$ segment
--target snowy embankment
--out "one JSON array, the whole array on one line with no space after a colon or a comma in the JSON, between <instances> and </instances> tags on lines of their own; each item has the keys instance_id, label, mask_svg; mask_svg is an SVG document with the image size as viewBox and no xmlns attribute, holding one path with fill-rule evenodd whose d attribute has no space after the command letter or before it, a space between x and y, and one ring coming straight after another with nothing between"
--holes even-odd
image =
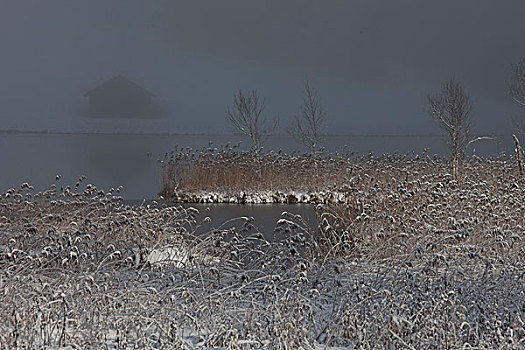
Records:
<instances>
[{"instance_id":1,"label":"snowy embankment","mask_svg":"<svg viewBox=\"0 0 525 350\"><path fill-rule=\"evenodd\" d=\"M177 193L170 199L176 203L220 203L243 204L277 204L281 203L292 204L314 204L341 203L345 203L345 195L343 192L333 191L306 192L300 192L292 191L288 192L274 191L264 191L254 192L242 191L238 193L233 193L210 191L202 191L194 193Z\"/></svg>"}]
</instances>

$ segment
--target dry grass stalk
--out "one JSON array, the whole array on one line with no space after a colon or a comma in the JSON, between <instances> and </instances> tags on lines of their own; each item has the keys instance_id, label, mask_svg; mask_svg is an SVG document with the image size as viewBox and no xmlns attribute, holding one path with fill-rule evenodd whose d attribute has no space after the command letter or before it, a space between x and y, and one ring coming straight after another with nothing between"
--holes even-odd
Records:
<instances>
[{"instance_id":1,"label":"dry grass stalk","mask_svg":"<svg viewBox=\"0 0 525 350\"><path fill-rule=\"evenodd\" d=\"M516 135L513 135L513 137L516 147L516 156L518 171L519 175L523 175L522 153L522 152L518 138L517 139Z\"/></svg>"}]
</instances>

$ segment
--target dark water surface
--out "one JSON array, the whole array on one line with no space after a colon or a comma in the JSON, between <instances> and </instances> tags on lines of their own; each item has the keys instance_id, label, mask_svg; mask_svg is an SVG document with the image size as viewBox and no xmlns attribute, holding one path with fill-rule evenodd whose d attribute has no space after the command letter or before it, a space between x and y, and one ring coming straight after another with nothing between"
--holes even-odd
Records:
<instances>
[{"instance_id":1,"label":"dark water surface","mask_svg":"<svg viewBox=\"0 0 525 350\"><path fill-rule=\"evenodd\" d=\"M274 231L278 222L283 216L284 212L295 215L300 215L305 225L312 234L317 232L317 219L313 205L307 204L185 204L168 204L188 208L193 207L198 210L197 223L195 230L196 235L205 234L215 229L225 229L236 228L240 229L246 220L242 218L253 218L251 222L255 227L257 231L261 232L267 240L272 241L283 238ZM137 200L125 200L123 204L134 206L154 205L153 201ZM163 203L155 201L159 207ZM297 222L302 225L302 222L298 221Z\"/></svg>"},{"instance_id":2,"label":"dark water surface","mask_svg":"<svg viewBox=\"0 0 525 350\"><path fill-rule=\"evenodd\" d=\"M175 145L199 149L210 144L218 147L230 142L235 144L241 141L244 149L250 148L249 141L241 135L195 135L77 134L0 133L0 192L17 187L24 182L28 182L38 190L45 189L54 182L56 173L62 175L59 185L74 185L81 175L87 175L87 182L106 190L112 187L124 186L122 196L126 199L156 198L160 187L160 168L157 160L163 158L164 154L172 150ZM324 143L328 152L345 149L360 154L366 154L371 151L376 155L397 153L403 154L414 152L420 154L426 147L429 154L447 155L447 150L441 136L351 136L326 136ZM511 153L514 148L510 137L502 137L496 141L481 142L476 145L476 154L484 156L489 155L496 155L502 152ZM289 153L305 151L288 135L270 137L266 143L266 149L281 150Z\"/></svg>"},{"instance_id":3,"label":"dark water surface","mask_svg":"<svg viewBox=\"0 0 525 350\"><path fill-rule=\"evenodd\" d=\"M246 220L236 220L242 217L253 218L252 224L264 235L266 239L272 241L279 238L274 231L278 220L281 218L283 212L301 215L303 219L313 234L317 229L317 220L313 205L303 204L211 204L198 204L186 205L185 203L185 207L193 207L199 210L198 221L201 222L196 234L205 233L217 228L240 228ZM209 220L204 221L204 217L209 217Z\"/></svg>"}]
</instances>

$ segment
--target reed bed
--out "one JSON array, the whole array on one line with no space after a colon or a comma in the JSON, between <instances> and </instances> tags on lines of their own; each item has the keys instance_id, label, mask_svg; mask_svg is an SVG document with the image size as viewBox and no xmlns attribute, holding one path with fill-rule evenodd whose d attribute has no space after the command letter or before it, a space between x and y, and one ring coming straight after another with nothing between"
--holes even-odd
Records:
<instances>
[{"instance_id":1,"label":"reed bed","mask_svg":"<svg viewBox=\"0 0 525 350\"><path fill-rule=\"evenodd\" d=\"M525 178L516 171L513 159L489 159L473 158L463 165L461 181L455 181L449 172L446 162L439 159L426 159L399 157L400 158L372 159L354 164L352 173L337 190L343 193L344 203L329 203L318 207L321 235L334 254L338 251L345 255L366 251L368 256L374 249L374 242L390 241L390 254L397 254L400 243L407 245L412 238L427 235L434 237L445 237L449 240L482 239L493 236L514 234L515 238L524 239L520 235L525 227ZM373 256L384 255L384 252L375 251Z\"/></svg>"},{"instance_id":2,"label":"reed bed","mask_svg":"<svg viewBox=\"0 0 525 350\"><path fill-rule=\"evenodd\" d=\"M523 176L516 167L515 157L481 158L474 156L463 162L459 181L453 181L449 168L449 161L434 155L385 155L375 156L371 153L367 155L358 155L350 152L322 153L314 157L310 154L285 154L280 151L257 155L252 152L238 150L238 146L227 145L219 148L205 147L199 150L175 147L171 152L165 154L164 159L159 161L161 166L161 195L164 199L176 201L182 198L198 200L210 193L224 193L227 200L228 195L272 193L300 193L317 194L322 193L326 197L336 198L335 194L348 192L358 182L362 184L370 179L379 191L402 186L404 181L416 181L420 184L427 182L443 184L455 182L459 187L464 185L469 186L469 181L482 177L494 182L495 189L501 186L495 181L523 181ZM315 198L310 202L316 203ZM409 185L414 187L414 182ZM329 200L316 201L325 202Z\"/></svg>"},{"instance_id":3,"label":"reed bed","mask_svg":"<svg viewBox=\"0 0 525 350\"><path fill-rule=\"evenodd\" d=\"M301 192L314 192L336 184L343 184L352 170L352 165L357 157L352 153L338 153L334 156L328 155L320 155L316 157L307 154L299 155L288 155L281 152L270 152L257 156L252 152L240 151L238 146L227 145L220 148L207 147L197 150L176 147L163 158L160 162L162 169L162 187L161 194L166 198L172 198L178 193L223 192L233 193L271 191L289 192L294 191Z\"/></svg>"},{"instance_id":4,"label":"reed bed","mask_svg":"<svg viewBox=\"0 0 525 350\"><path fill-rule=\"evenodd\" d=\"M195 210L161 205L131 207L124 205L116 190L103 192L81 181L71 188L56 186L37 194L27 183L0 196L0 349L144 348L149 349L238 348L254 349L393 348L521 349L525 344L525 186L508 159L471 159L464 167L461 183L453 181L442 159L395 156L378 159L366 157L344 162L345 173L333 174L334 188L344 194L344 201L316 205L320 228L313 229L299 216L283 213L274 230L282 240L270 243L248 217L234 219L196 237Z\"/></svg>"}]
</instances>

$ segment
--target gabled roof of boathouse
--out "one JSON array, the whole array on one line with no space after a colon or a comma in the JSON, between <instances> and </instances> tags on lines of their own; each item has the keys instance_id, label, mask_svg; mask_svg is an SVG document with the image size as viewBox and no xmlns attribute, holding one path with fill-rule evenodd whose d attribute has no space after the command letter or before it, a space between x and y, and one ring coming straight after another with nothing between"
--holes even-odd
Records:
<instances>
[{"instance_id":1,"label":"gabled roof of boathouse","mask_svg":"<svg viewBox=\"0 0 525 350\"><path fill-rule=\"evenodd\" d=\"M151 97L156 96L152 92L142 87L136 83L121 75L117 75L111 79L92 89L85 93L84 96L89 97L95 95L106 94L110 94L116 91L132 91L143 95L147 95Z\"/></svg>"}]
</instances>

